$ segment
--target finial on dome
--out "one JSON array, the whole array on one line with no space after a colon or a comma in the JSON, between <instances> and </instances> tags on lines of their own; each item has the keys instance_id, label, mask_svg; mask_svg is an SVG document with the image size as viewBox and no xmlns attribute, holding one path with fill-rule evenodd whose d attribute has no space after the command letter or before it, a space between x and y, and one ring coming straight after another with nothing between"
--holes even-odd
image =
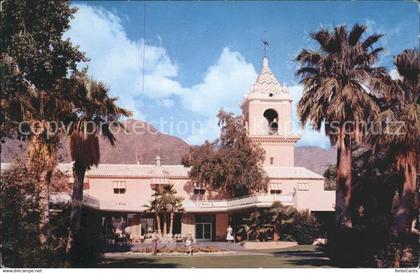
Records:
<instances>
[{"instance_id":1,"label":"finial on dome","mask_svg":"<svg viewBox=\"0 0 420 273\"><path fill-rule=\"evenodd\" d=\"M264 57L268 56L267 55L266 52L267 54L267 50L269 46L269 45L268 41L262 39L261 42L262 40L264 51Z\"/></svg>"}]
</instances>

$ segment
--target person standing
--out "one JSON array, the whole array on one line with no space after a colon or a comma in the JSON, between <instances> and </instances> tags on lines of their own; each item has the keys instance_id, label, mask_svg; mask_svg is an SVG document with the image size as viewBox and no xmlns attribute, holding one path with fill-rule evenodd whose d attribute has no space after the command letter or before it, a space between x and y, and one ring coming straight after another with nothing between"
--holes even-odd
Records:
<instances>
[{"instance_id":1,"label":"person standing","mask_svg":"<svg viewBox=\"0 0 420 273\"><path fill-rule=\"evenodd\" d=\"M130 226L126 226L128 227L125 227L124 232L126 236L126 243L131 242L131 230Z\"/></svg>"},{"instance_id":2,"label":"person standing","mask_svg":"<svg viewBox=\"0 0 420 273\"><path fill-rule=\"evenodd\" d=\"M229 225L227 229L227 232L226 239L228 243L232 243L234 240L233 234L232 236L233 231L232 227Z\"/></svg>"},{"instance_id":3,"label":"person standing","mask_svg":"<svg viewBox=\"0 0 420 273\"><path fill-rule=\"evenodd\" d=\"M155 230L152 234L151 239L152 239L153 251L153 255L156 255L157 253L157 249L158 245L159 237L158 233Z\"/></svg>"},{"instance_id":4,"label":"person standing","mask_svg":"<svg viewBox=\"0 0 420 273\"><path fill-rule=\"evenodd\" d=\"M185 242L185 246L187 247L188 256L193 256L192 244L193 242L192 236L191 232L189 232L187 238Z\"/></svg>"}]
</instances>

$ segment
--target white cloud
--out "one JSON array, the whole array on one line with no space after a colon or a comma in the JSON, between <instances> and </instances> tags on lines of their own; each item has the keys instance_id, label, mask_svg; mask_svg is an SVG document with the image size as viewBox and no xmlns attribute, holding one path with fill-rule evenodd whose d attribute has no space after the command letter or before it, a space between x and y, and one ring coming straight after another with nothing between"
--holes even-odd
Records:
<instances>
[{"instance_id":1,"label":"white cloud","mask_svg":"<svg viewBox=\"0 0 420 273\"><path fill-rule=\"evenodd\" d=\"M204 115L210 117L214 117L218 110L222 107L226 110L238 113L239 107L245 93L256 78L257 74L252 64L246 62L245 58L238 52L231 51L229 48L224 48L222 53L216 63L208 69L202 83L194 86L183 94L184 106L190 110Z\"/></svg>"},{"instance_id":2,"label":"white cloud","mask_svg":"<svg viewBox=\"0 0 420 273\"><path fill-rule=\"evenodd\" d=\"M207 139L212 140L218 136L219 132L216 115L220 108L239 114L240 110L239 106L245 93L256 78L257 74L252 64L248 63L241 54L228 48L224 48L215 64L208 68L201 83L190 87L183 86L176 79L178 72L178 66L170 57L165 48L161 46L163 40L159 35L160 46L145 44L143 40L135 41L129 39L123 27L119 16L102 8L93 7L83 5L76 5L79 9L71 23L71 29L65 34L76 44L80 45L80 49L85 52L91 60L88 64L90 74L95 78L108 84L111 90L112 95L119 97L119 104L135 112L135 117L144 120L147 115L137 110L141 108L141 102L135 100L136 96L143 95L156 101L157 105L169 108L174 106L174 99L178 98L185 110L191 111L203 122L203 126L191 133L193 134L185 140L192 144L199 144ZM298 145L314 145L328 147L328 139L320 133L315 132L308 127L304 129L302 139ZM295 124L295 129L299 127L296 115L296 103L301 96L303 89L299 86L289 88L294 99L293 108L293 120ZM143 66L143 51L145 56Z\"/></svg>"},{"instance_id":3,"label":"white cloud","mask_svg":"<svg viewBox=\"0 0 420 273\"><path fill-rule=\"evenodd\" d=\"M171 108L175 104L174 100L166 98L160 100L159 99L158 104L167 108Z\"/></svg>"},{"instance_id":4,"label":"white cloud","mask_svg":"<svg viewBox=\"0 0 420 273\"><path fill-rule=\"evenodd\" d=\"M177 75L177 66L172 62L164 48L144 44L144 41L133 41L128 38L121 24L121 20L117 15L102 8L95 8L85 5L76 5L79 9L71 23L71 29L64 35L71 39L74 43L80 45L80 49L92 60L88 63L89 69L89 73L95 78L108 84L113 95L119 97L119 101L121 105L135 112L137 118L143 115L138 112L134 98L143 92L143 52L145 52L144 73L145 84L144 85L144 94L151 97L156 98L166 97L169 94L180 92L181 88L179 83L170 78Z\"/></svg>"},{"instance_id":5,"label":"white cloud","mask_svg":"<svg viewBox=\"0 0 420 273\"><path fill-rule=\"evenodd\" d=\"M185 139L186 142L194 145L198 145L204 143L205 140L213 141L214 140L218 137L220 132L220 128L218 126L218 121L217 117L213 117L208 119L203 123L201 124L197 124L200 126L193 126L195 127L192 133L192 135Z\"/></svg>"},{"instance_id":6,"label":"white cloud","mask_svg":"<svg viewBox=\"0 0 420 273\"><path fill-rule=\"evenodd\" d=\"M166 107L172 107L174 103L170 96L178 96L184 108L202 117L207 119L206 124L209 124L209 120L214 118L221 106L228 110L238 113L240 103L244 93L256 77L256 73L252 64L247 63L241 53L232 51L228 48L224 48L218 60L214 65L209 67L201 83L189 88L183 87L178 81L174 80L178 73L178 66L171 60L164 47L145 44L143 40L133 41L129 39L121 23L121 19L117 15L102 8L94 8L87 5L76 5L79 9L71 23L71 29L65 34L76 44L80 45L80 49L85 52L91 60L88 64L90 74L95 78L108 84L113 95L119 97L119 103L123 106L134 111L137 118L145 118L145 114L138 111L139 107L135 100L136 96L143 95L156 100L159 105ZM159 35L158 39L162 44L162 39ZM143 51L145 56L143 66ZM204 138L204 132L200 133Z\"/></svg>"},{"instance_id":7,"label":"white cloud","mask_svg":"<svg viewBox=\"0 0 420 273\"><path fill-rule=\"evenodd\" d=\"M217 120L216 116L221 107L236 114L240 113L240 104L245 93L256 78L257 74L252 64L246 62L245 58L238 52L231 51L229 48L224 48L220 56L215 65L209 67L205 75L203 82L185 91L182 95L183 104L186 109L199 114L205 116L206 120L200 130L195 130L191 136L186 139L187 143L198 144L202 143L206 140L214 140L219 135L220 129L217 125Z\"/></svg>"}]
</instances>

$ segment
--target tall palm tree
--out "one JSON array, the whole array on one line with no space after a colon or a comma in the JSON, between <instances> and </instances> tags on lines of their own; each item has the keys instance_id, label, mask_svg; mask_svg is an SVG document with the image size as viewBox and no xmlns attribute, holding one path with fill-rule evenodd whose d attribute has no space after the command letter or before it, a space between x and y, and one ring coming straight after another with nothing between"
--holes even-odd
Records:
<instances>
[{"instance_id":1,"label":"tall palm tree","mask_svg":"<svg viewBox=\"0 0 420 273\"><path fill-rule=\"evenodd\" d=\"M365 122L378 114L380 109L372 95L377 95L384 88L383 79L386 75L386 68L374 66L384 49L381 47L373 48L373 45L383 36L379 34L373 34L362 40L362 36L366 31L366 26L355 24L349 33L346 26L338 26L332 30L322 29L310 35L317 42L319 46L316 50L304 49L297 55L296 60L301 66L296 73L301 79L304 89L303 95L298 104L298 114L303 127L309 120L318 132L325 124L325 133L330 139L331 143L337 146L336 208L337 218L337 225L351 227L351 221L349 211L351 198L352 180L351 170L352 152L352 143L358 143L364 135Z\"/></svg>"},{"instance_id":2,"label":"tall palm tree","mask_svg":"<svg viewBox=\"0 0 420 273\"><path fill-rule=\"evenodd\" d=\"M162 196L164 195L163 190L163 186L159 185L154 189L154 193L152 195L153 199L154 197L155 207L155 214L157 223L157 227L159 235L166 234L165 232L166 224L165 225L166 219L165 215L166 211L166 206L162 201ZM163 229L161 226L161 222L160 215L162 215L163 221Z\"/></svg>"},{"instance_id":3,"label":"tall palm tree","mask_svg":"<svg viewBox=\"0 0 420 273\"><path fill-rule=\"evenodd\" d=\"M54 86L47 90L41 90L37 88L30 81L23 79L13 96L6 96L1 98L1 105L4 122L1 126L2 136L6 132L11 131L10 135L17 134L20 139L24 140L28 139L27 154L28 166L37 181L36 192L39 214L39 239L41 246L44 246L48 237L46 227L49 221L49 189L51 182L54 169L57 165L57 154L59 142L63 134L62 121L67 119L72 112L72 101L66 95L67 86L71 84L69 79L59 79ZM14 75L21 73L17 64L13 62L12 58L9 58L11 67L14 67Z\"/></svg>"},{"instance_id":4,"label":"tall palm tree","mask_svg":"<svg viewBox=\"0 0 420 273\"><path fill-rule=\"evenodd\" d=\"M170 215L170 219L169 234L173 235L174 217L176 213L179 213L183 211L183 206L182 204L183 198L176 197L171 205Z\"/></svg>"},{"instance_id":5,"label":"tall palm tree","mask_svg":"<svg viewBox=\"0 0 420 273\"><path fill-rule=\"evenodd\" d=\"M152 208L154 212L158 214L162 212L163 220L163 228L162 232L164 236L168 234L167 220L168 222L168 212L170 219L169 232L172 236L173 230L173 225L175 212L182 210L182 204L183 198L176 196L177 192L175 189L173 184L166 184L164 185L160 185L154 189L154 192L152 196L154 198L147 207ZM160 227L160 221L157 220ZM161 232L159 226L158 228L159 232Z\"/></svg>"},{"instance_id":6,"label":"tall palm tree","mask_svg":"<svg viewBox=\"0 0 420 273\"><path fill-rule=\"evenodd\" d=\"M408 49L396 56L394 62L400 78L394 80L391 86L388 108L383 111L378 118L379 122L385 126L382 134L373 135L368 139L373 143L375 148L381 148L388 147L389 152L395 157L396 167L404 173L404 182L400 191L400 201L396 216L396 228L399 233L406 233L410 230L412 221L415 216L415 209L418 208L419 202L416 189L416 180L419 148L420 144L420 79L420 55L418 49L413 50Z\"/></svg>"},{"instance_id":7,"label":"tall palm tree","mask_svg":"<svg viewBox=\"0 0 420 273\"><path fill-rule=\"evenodd\" d=\"M103 83L90 79L86 79L85 74L78 75L79 85L73 91L73 96L77 96L80 100L74 100L78 103L74 106L75 108L74 117L68 129L70 151L73 162L73 174L74 180L68 238L66 249L66 266L70 265L74 251L75 236L79 233L80 226L83 196L83 187L85 172L94 165L98 165L100 161L100 156L99 135L108 140L111 145L115 145L116 139L113 133L113 129L118 128L125 128L118 120L122 117L127 117L131 115L131 112L116 105L117 98L110 97L108 89Z\"/></svg>"},{"instance_id":8,"label":"tall palm tree","mask_svg":"<svg viewBox=\"0 0 420 273\"><path fill-rule=\"evenodd\" d=\"M170 216L169 234L173 235L173 228L174 218L175 212L181 210L182 208L182 204L183 198L181 198L177 196L177 192L173 184L168 184L163 186L162 191L161 201L163 206L166 208L166 213L169 212ZM164 228L164 231L166 235L166 228Z\"/></svg>"},{"instance_id":9,"label":"tall palm tree","mask_svg":"<svg viewBox=\"0 0 420 273\"><path fill-rule=\"evenodd\" d=\"M159 235L161 235L161 231L160 216L160 204L159 204L157 199L155 198L147 204L143 206L146 208L146 212L153 213L155 217L156 225L157 230Z\"/></svg>"}]
</instances>

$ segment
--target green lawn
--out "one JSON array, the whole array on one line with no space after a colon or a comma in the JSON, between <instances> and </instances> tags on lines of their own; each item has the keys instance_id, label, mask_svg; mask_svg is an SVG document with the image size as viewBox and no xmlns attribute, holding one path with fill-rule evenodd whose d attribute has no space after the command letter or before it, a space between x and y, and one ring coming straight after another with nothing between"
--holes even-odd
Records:
<instances>
[{"instance_id":1,"label":"green lawn","mask_svg":"<svg viewBox=\"0 0 420 273\"><path fill-rule=\"evenodd\" d=\"M244 251L239 255L203 256L196 256L190 257L186 256L176 257L119 257L104 259L99 265L99 267L124 267L128 268L139 267L192 268L234 268L238 267L245 268L268 268L291 267L311 267L328 266L328 261L322 253L315 251L314 247L310 246L298 246L290 248L274 250Z\"/></svg>"}]
</instances>

